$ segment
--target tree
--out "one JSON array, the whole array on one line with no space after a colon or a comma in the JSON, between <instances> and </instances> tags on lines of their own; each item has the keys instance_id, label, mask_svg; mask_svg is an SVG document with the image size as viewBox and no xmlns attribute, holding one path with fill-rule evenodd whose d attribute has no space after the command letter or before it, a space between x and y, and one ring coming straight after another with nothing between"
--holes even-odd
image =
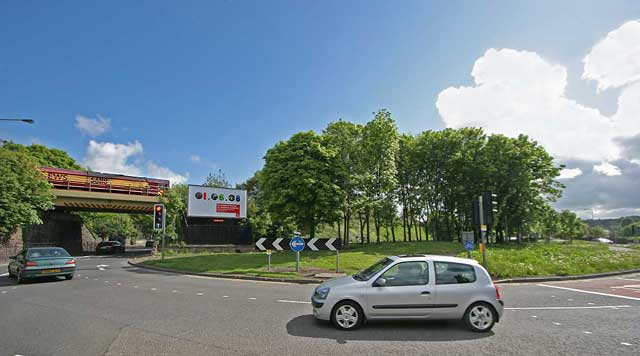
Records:
<instances>
[{"instance_id":1,"label":"tree","mask_svg":"<svg viewBox=\"0 0 640 356\"><path fill-rule=\"evenodd\" d=\"M562 236L572 242L574 239L583 237L586 233L586 225L578 218L576 214L568 210L563 210L559 215L560 228Z\"/></svg>"},{"instance_id":2,"label":"tree","mask_svg":"<svg viewBox=\"0 0 640 356\"><path fill-rule=\"evenodd\" d=\"M342 179L339 175L341 171L337 163L335 150L325 146L321 137L311 131L294 134L288 141L281 141L268 150L264 158L265 164L260 177L260 192L261 198L272 218L277 221L285 221L292 219L313 238L315 234L316 226L321 223L334 223L340 218L340 214L344 200L344 193L338 184Z\"/></svg>"},{"instance_id":3,"label":"tree","mask_svg":"<svg viewBox=\"0 0 640 356\"><path fill-rule=\"evenodd\" d=\"M205 181L204 186L213 187L227 188L231 188L231 184L229 183L228 179L225 174L221 169L218 169L218 171L213 173L209 173Z\"/></svg>"},{"instance_id":4,"label":"tree","mask_svg":"<svg viewBox=\"0 0 640 356\"><path fill-rule=\"evenodd\" d=\"M3 145L0 149L0 236L5 236L18 227L34 224L42 224L38 211L51 209L53 205L53 197L50 191L50 186L39 171L33 159L26 153L19 150L8 149Z\"/></svg>"},{"instance_id":5,"label":"tree","mask_svg":"<svg viewBox=\"0 0 640 356\"><path fill-rule=\"evenodd\" d=\"M166 213L166 225L165 227L166 237L173 241L184 240L186 229L185 216L186 218L188 199L188 186L183 184L176 184L171 187L166 195L161 198L161 202L165 205Z\"/></svg>"},{"instance_id":6,"label":"tree","mask_svg":"<svg viewBox=\"0 0 640 356\"><path fill-rule=\"evenodd\" d=\"M104 240L134 240L138 235L138 231L129 215L116 213L84 213L82 217L84 225L94 234Z\"/></svg>"},{"instance_id":7,"label":"tree","mask_svg":"<svg viewBox=\"0 0 640 356\"><path fill-rule=\"evenodd\" d=\"M2 141L2 147L8 150L16 152L21 152L30 156L36 166L43 166L66 169L79 170L83 169L80 165L64 151L58 149L50 148L42 145L34 144L30 146L26 146L7 141Z\"/></svg>"},{"instance_id":8,"label":"tree","mask_svg":"<svg viewBox=\"0 0 640 356\"><path fill-rule=\"evenodd\" d=\"M326 146L336 151L336 156L337 164L341 172L338 176L342 178L337 183L344 193L343 198L342 226L344 227L343 243L348 247L349 241L350 223L353 211L357 205L360 195L357 189L358 182L362 180L362 159L360 146L362 139L362 126L341 119L329 124L323 133L324 142Z\"/></svg>"},{"instance_id":9,"label":"tree","mask_svg":"<svg viewBox=\"0 0 640 356\"><path fill-rule=\"evenodd\" d=\"M375 114L375 118L364 126L362 133L361 153L362 189L365 195L365 209L367 209L367 220L369 208L373 211L377 242L380 242L380 230L383 219L382 211L386 200L392 202L394 199L393 195L397 182L396 155L398 151L398 144L399 138L397 129L390 113L386 110L381 110Z\"/></svg>"}]
</instances>

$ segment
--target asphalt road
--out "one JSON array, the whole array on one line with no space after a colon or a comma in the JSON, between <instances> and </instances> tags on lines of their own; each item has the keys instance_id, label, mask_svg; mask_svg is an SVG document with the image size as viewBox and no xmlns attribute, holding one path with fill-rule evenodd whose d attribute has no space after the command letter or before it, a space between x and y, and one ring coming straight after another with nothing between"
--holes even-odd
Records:
<instances>
[{"instance_id":1,"label":"asphalt road","mask_svg":"<svg viewBox=\"0 0 640 356\"><path fill-rule=\"evenodd\" d=\"M155 272L128 266L124 258L93 257L80 260L76 278L70 281L53 279L18 285L6 276L0 276L0 355L328 355L536 355L640 355L640 287L640 275L584 282L511 285L501 285L501 291L508 308L503 319L490 333L480 334L467 331L460 322L398 322L372 323L357 331L341 332L324 323L313 320L308 299L315 286L202 278ZM620 296L609 296L609 290Z\"/></svg>"}]
</instances>

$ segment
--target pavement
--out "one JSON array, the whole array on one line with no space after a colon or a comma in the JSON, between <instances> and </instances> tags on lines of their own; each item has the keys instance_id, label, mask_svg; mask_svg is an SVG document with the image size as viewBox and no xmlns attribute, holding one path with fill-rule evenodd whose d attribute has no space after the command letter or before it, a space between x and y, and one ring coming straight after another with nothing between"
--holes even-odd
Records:
<instances>
[{"instance_id":1,"label":"pavement","mask_svg":"<svg viewBox=\"0 0 640 356\"><path fill-rule=\"evenodd\" d=\"M267 355L445 355L475 355L482 354L505 355L640 355L640 283L640 274L581 281L500 285L507 309L504 316L491 332L482 334L467 331L459 321L389 322L370 323L359 330L344 332L313 319L308 301L314 286L268 282L217 279L152 271L128 265L124 257L80 257L75 279L68 281L54 278L18 285L6 276L0 276L0 355Z\"/></svg>"}]
</instances>

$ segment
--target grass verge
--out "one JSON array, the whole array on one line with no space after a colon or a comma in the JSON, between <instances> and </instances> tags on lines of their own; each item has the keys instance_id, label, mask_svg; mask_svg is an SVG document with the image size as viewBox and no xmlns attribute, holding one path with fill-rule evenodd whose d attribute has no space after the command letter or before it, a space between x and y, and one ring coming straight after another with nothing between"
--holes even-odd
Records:
<instances>
[{"instance_id":1,"label":"grass verge","mask_svg":"<svg viewBox=\"0 0 640 356\"><path fill-rule=\"evenodd\" d=\"M564 276L597 273L640 268L640 252L621 252L609 250L608 246L586 243L563 244L531 243L519 245L514 244L490 246L487 250L488 269L495 278L503 278L543 276ZM293 278L305 277L294 272L295 264L295 254L291 252L274 252L272 256L272 271L266 271L267 258L265 253L228 254L224 253L214 254L176 255L164 260L149 260L144 263L148 265L200 273L204 272L249 275L266 277ZM385 256L403 254L427 254L467 256L460 243L431 242L387 243L364 245L357 245L340 253L340 270L349 273L353 273L370 265ZM326 251L320 252L311 252L303 251L301 255L301 268L309 272L330 271L335 270L335 253ZM472 259L481 260L481 255L477 250L472 252Z\"/></svg>"}]
</instances>

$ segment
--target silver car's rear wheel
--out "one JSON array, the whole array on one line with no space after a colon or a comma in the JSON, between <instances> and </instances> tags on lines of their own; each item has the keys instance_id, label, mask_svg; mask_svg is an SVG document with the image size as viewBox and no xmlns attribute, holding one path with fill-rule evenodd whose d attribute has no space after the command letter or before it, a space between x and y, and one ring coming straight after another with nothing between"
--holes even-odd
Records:
<instances>
[{"instance_id":1,"label":"silver car's rear wheel","mask_svg":"<svg viewBox=\"0 0 640 356\"><path fill-rule=\"evenodd\" d=\"M487 332L492 328L496 321L496 317L494 309L485 303L475 303L469 307L466 313L465 312L464 320L468 328L476 332Z\"/></svg>"},{"instance_id":2,"label":"silver car's rear wheel","mask_svg":"<svg viewBox=\"0 0 640 356\"><path fill-rule=\"evenodd\" d=\"M332 321L335 326L340 329L345 330L352 330L357 328L361 325L364 318L363 313L360 307L356 303L349 301L338 303L338 305L334 308L332 315Z\"/></svg>"}]
</instances>

